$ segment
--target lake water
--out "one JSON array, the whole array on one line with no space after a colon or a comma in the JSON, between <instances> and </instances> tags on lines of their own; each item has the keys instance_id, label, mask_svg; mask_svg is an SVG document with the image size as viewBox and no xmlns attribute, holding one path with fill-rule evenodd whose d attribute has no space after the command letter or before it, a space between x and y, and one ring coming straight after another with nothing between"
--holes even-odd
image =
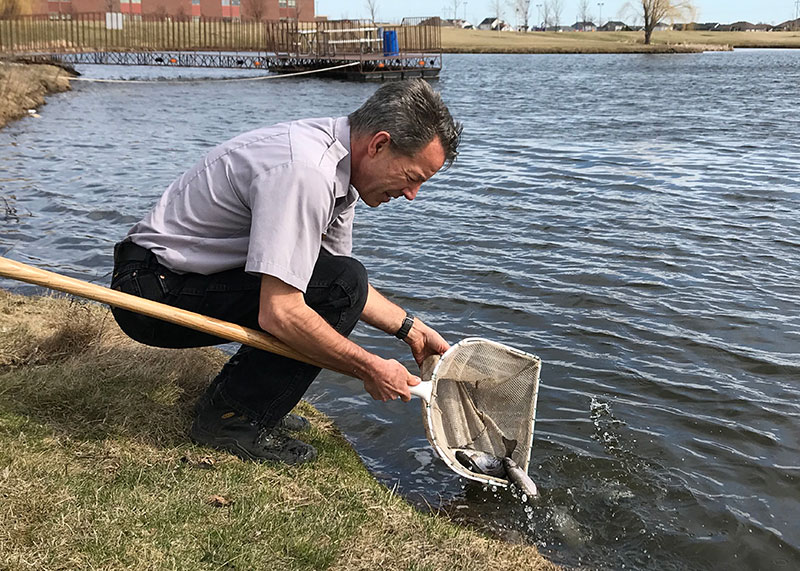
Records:
<instances>
[{"instance_id":1,"label":"lake water","mask_svg":"<svg viewBox=\"0 0 800 571\"><path fill-rule=\"evenodd\" d=\"M528 510L508 492L487 490L459 479L431 454L417 404L372 402L356 381L324 373L307 397L338 423L376 476L420 506L429 506L513 540L534 542L552 560L583 569L800 569L800 222L800 52L773 50L687 55L447 55L437 88L465 126L461 156L454 166L425 185L415 201L357 210L355 255L369 268L374 285L434 326L450 341L481 335L539 355L544 361L531 470L543 497ZM7 214L0 224L0 253L28 263L107 285L112 246L148 209L170 181L214 145L242 131L289 118L346 114L360 104L377 86L304 77L248 82L75 83L73 92L51 96L40 117L22 120L0 131L0 190ZM178 72L185 78L231 77L232 71L84 67L87 77L167 78ZM414 364L401 342L363 326L353 338L373 351ZM0 286L32 291L5 279Z\"/></svg>"}]
</instances>

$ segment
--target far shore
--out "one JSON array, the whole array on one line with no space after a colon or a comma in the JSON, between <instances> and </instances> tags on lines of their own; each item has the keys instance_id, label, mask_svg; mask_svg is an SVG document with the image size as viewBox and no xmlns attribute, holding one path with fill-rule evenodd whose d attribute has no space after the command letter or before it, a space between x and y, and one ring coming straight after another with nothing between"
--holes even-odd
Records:
<instances>
[{"instance_id":1,"label":"far shore","mask_svg":"<svg viewBox=\"0 0 800 571\"><path fill-rule=\"evenodd\" d=\"M442 48L445 53L517 53L548 54L569 53L573 54L626 53L696 53L708 51L729 51L736 48L800 48L800 32L720 32L678 31L654 32L651 45L644 45L644 32L502 32L483 30L470 30L442 27Z\"/></svg>"}]
</instances>

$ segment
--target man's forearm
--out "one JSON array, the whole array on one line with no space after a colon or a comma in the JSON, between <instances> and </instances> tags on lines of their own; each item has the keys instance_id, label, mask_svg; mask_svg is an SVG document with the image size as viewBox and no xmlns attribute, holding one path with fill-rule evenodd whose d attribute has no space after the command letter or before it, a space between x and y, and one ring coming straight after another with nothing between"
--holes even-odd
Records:
<instances>
[{"instance_id":1,"label":"man's forearm","mask_svg":"<svg viewBox=\"0 0 800 571\"><path fill-rule=\"evenodd\" d=\"M372 326L390 334L394 334L401 326L407 313L399 306L389 300L369 284L369 291L367 301L361 316L362 320Z\"/></svg>"},{"instance_id":2,"label":"man's forearm","mask_svg":"<svg viewBox=\"0 0 800 571\"><path fill-rule=\"evenodd\" d=\"M396 334L400 328L406 316L406 311L396 304L390 301L370 285L366 304L360 318L367 323L392 335ZM449 344L434 330L417 318L414 318L412 326L403 340L410 347L415 359L420 366L427 357L436 354L442 354L449 348Z\"/></svg>"},{"instance_id":3,"label":"man's forearm","mask_svg":"<svg viewBox=\"0 0 800 571\"><path fill-rule=\"evenodd\" d=\"M334 369L363 378L366 369L374 366L375 356L340 334L310 307L303 305L283 309L280 313L272 316L262 326L290 347L318 362L326 368Z\"/></svg>"},{"instance_id":4,"label":"man's forearm","mask_svg":"<svg viewBox=\"0 0 800 571\"><path fill-rule=\"evenodd\" d=\"M316 361L324 367L350 373L363 381L366 390L374 399L387 401L398 397L404 400L410 400L409 386L420 382L401 363L392 359L384 359L367 351L340 334L318 314L306 304L300 291L273 277L264 275L262 281L259 315L259 325L297 351Z\"/></svg>"}]
</instances>

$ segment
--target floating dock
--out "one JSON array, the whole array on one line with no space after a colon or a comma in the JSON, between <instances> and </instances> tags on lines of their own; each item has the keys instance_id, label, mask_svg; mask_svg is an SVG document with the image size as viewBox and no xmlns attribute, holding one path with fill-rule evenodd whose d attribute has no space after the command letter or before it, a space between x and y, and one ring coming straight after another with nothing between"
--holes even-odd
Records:
<instances>
[{"instance_id":1,"label":"floating dock","mask_svg":"<svg viewBox=\"0 0 800 571\"><path fill-rule=\"evenodd\" d=\"M441 68L441 54L403 54L403 57L374 55L325 57L293 57L262 53L147 52L139 52L29 53L18 56L26 61L41 63L57 62L65 65L87 64L170 67L218 68L263 70L283 74L314 71L319 76L351 80L382 81L394 79L416 78L437 79Z\"/></svg>"}]
</instances>

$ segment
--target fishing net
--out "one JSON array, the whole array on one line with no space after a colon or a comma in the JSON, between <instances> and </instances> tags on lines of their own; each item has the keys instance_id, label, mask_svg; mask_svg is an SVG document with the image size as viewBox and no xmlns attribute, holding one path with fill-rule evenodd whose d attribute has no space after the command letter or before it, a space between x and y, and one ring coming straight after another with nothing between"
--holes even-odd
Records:
<instances>
[{"instance_id":1,"label":"fishing net","mask_svg":"<svg viewBox=\"0 0 800 571\"><path fill-rule=\"evenodd\" d=\"M423 404L427 436L437 453L448 466L462 476L482 482L505 486L506 480L473 472L462 465L455 456L458 450L483 452L498 458L509 456L527 473L532 445L541 361L538 357L486 339L468 338L455 345L440 358L427 360L423 365L422 378L432 383L431 397Z\"/></svg>"}]
</instances>

